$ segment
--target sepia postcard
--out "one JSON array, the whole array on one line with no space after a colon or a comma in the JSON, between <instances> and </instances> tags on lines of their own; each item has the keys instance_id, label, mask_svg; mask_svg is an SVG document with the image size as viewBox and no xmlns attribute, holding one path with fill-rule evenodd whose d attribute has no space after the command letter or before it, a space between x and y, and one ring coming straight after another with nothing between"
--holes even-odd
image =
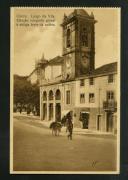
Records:
<instances>
[{"instance_id":1,"label":"sepia postcard","mask_svg":"<svg viewBox=\"0 0 128 180\"><path fill-rule=\"evenodd\" d=\"M10 110L10 173L13 174L120 174L120 60L120 16L121 8L99 7L86 7L50 7L11 7L10 11L11 23L10 29L11 43L11 68L10 79L11 83Z\"/></svg>"}]
</instances>

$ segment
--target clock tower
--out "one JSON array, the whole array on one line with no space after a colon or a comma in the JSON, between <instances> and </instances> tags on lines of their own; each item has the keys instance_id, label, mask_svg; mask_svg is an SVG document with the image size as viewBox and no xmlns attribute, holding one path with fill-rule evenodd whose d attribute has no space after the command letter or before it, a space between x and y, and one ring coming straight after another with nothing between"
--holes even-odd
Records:
<instances>
[{"instance_id":1,"label":"clock tower","mask_svg":"<svg viewBox=\"0 0 128 180\"><path fill-rule=\"evenodd\" d=\"M94 16L92 12L90 16L84 9L76 9L68 16L64 15L63 23L61 25L63 29L63 55L64 59L63 66L63 79L68 80L73 79L76 77L80 77L80 76L89 74L94 68L95 64L95 31L94 27L96 22L97 22L94 18Z\"/></svg>"}]
</instances>

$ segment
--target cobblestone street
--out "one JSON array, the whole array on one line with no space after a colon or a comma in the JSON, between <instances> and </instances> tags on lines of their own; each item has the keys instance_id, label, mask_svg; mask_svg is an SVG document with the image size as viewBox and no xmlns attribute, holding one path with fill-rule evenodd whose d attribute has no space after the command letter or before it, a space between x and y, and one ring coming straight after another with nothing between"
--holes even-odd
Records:
<instances>
[{"instance_id":1,"label":"cobblestone street","mask_svg":"<svg viewBox=\"0 0 128 180\"><path fill-rule=\"evenodd\" d=\"M50 129L49 129L36 121L28 119L24 117L14 117L14 126L13 159L13 170L16 171L116 171L116 142L115 138L109 138L90 136L83 135L73 134L73 140L68 140L66 132L61 133L59 137L52 136Z\"/></svg>"}]
</instances>

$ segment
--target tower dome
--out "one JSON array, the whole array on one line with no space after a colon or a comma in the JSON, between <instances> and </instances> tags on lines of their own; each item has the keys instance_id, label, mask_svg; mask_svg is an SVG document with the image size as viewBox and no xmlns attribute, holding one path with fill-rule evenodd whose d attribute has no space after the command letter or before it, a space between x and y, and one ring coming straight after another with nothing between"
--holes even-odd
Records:
<instances>
[{"instance_id":1,"label":"tower dome","mask_svg":"<svg viewBox=\"0 0 128 180\"><path fill-rule=\"evenodd\" d=\"M90 17L88 13L83 9L75 9L73 13L76 15L78 15Z\"/></svg>"}]
</instances>

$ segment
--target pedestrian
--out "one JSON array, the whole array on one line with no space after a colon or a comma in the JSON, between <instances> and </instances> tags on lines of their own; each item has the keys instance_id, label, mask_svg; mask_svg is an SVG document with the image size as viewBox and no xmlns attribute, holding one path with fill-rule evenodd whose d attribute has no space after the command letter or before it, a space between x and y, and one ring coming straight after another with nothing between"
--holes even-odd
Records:
<instances>
[{"instance_id":1,"label":"pedestrian","mask_svg":"<svg viewBox=\"0 0 128 180\"><path fill-rule=\"evenodd\" d=\"M34 105L33 112L34 117L36 112L36 107Z\"/></svg>"},{"instance_id":2,"label":"pedestrian","mask_svg":"<svg viewBox=\"0 0 128 180\"><path fill-rule=\"evenodd\" d=\"M66 127L66 132L68 132L68 136L67 134L68 139L72 140L73 124L72 121L72 116L69 114L67 117L66 121L66 125L67 129Z\"/></svg>"}]
</instances>

